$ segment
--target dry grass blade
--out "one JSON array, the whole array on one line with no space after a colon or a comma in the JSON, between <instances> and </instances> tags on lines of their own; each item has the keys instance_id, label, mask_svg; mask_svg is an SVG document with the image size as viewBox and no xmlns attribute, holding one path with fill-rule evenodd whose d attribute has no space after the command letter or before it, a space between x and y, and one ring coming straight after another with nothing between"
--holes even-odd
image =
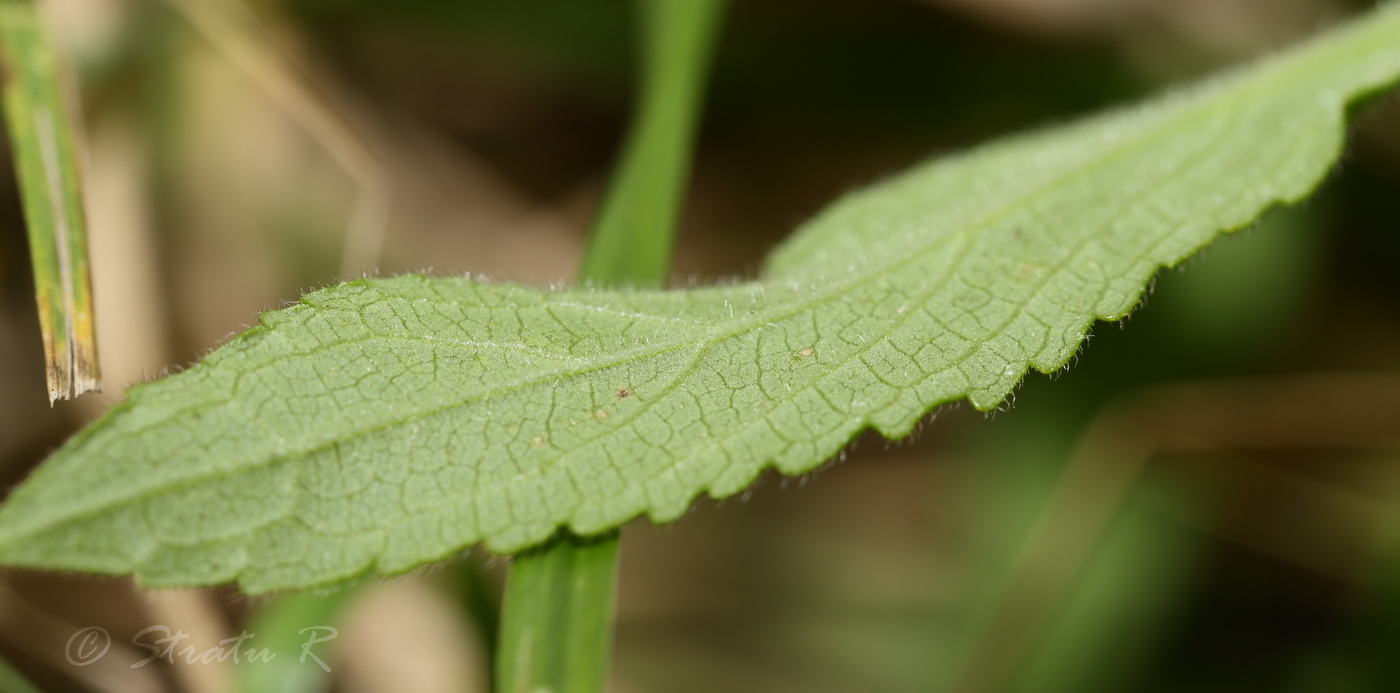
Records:
<instances>
[{"instance_id":1,"label":"dry grass blade","mask_svg":"<svg viewBox=\"0 0 1400 693\"><path fill-rule=\"evenodd\" d=\"M340 270L342 276L348 278L371 273L377 265L386 234L392 194L390 180L365 133L342 108L325 94L316 90L302 74L306 71L292 56L274 49L260 34L266 34L251 10L241 2L213 3L202 0L166 0L195 30L249 78L330 155L352 180L357 190L355 206L350 212Z\"/></svg>"},{"instance_id":2,"label":"dry grass blade","mask_svg":"<svg viewBox=\"0 0 1400 693\"><path fill-rule=\"evenodd\" d=\"M77 157L79 140L55 58L34 3L28 0L4 0L0 2L0 77L3 81L4 108L28 230L39 315L44 344L50 403L100 389L86 242L86 234Z\"/></svg>"}]
</instances>

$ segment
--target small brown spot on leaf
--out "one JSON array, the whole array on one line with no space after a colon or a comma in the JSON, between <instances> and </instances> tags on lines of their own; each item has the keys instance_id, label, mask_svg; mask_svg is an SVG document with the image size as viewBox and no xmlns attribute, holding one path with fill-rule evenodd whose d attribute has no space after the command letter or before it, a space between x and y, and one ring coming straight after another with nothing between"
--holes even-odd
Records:
<instances>
[{"instance_id":1,"label":"small brown spot on leaf","mask_svg":"<svg viewBox=\"0 0 1400 693\"><path fill-rule=\"evenodd\" d=\"M632 396L633 392L628 388L619 388L615 393L615 397L618 399L624 399L628 397Z\"/></svg>"}]
</instances>

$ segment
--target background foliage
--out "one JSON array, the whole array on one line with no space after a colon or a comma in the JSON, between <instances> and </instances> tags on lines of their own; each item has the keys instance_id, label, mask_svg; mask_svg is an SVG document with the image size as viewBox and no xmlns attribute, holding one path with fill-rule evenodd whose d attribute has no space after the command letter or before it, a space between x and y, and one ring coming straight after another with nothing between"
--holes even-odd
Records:
<instances>
[{"instance_id":1,"label":"background foliage","mask_svg":"<svg viewBox=\"0 0 1400 693\"><path fill-rule=\"evenodd\" d=\"M1184 273L1168 272L1125 330L1101 324L1082 361L1054 381L1033 374L1006 413L947 409L910 444L863 439L841 463L798 481L767 480L745 501L703 505L674 527L631 526L624 537L616 689L776 691L919 690L956 681L987 690L1386 690L1395 642L1395 451L1400 409L1385 397L1400 347L1400 286L1392 269L1400 211L1391 192L1400 181L1400 117L1393 98L1361 121L1343 170L1303 209L1273 214L1259 229L1220 241ZM108 395L48 410L14 185L6 185L0 240L0 476L9 485L130 383L191 361L266 308L341 276L342 240L365 206L393 182L380 271L474 272L535 282L567 278L629 111L631 26L626 2L259 1L260 24L247 34L236 13L195 30L172 2L69 0L51 3L81 75L90 131L94 278ZM719 53L679 247L676 280L750 274L780 236L835 195L923 158L1017 129L1066 119L1284 44L1361 5L1317 0L1203 2L814 2L736 2ZM62 644L78 626L105 624L120 645L148 624L166 623L210 644L239 632L258 605L217 590L139 594L125 581L8 572L0 581L0 653L48 689L216 691L228 672L214 666L126 668L117 652L108 670L67 666ZM347 608L336 686L350 691L468 689L482 677L473 616L445 607L479 575L461 566L365 589ZM1057 487L1070 508L1092 508L1113 489L1065 482L1064 467L1128 459L1124 444L1150 437L1165 440L1166 452L1150 455L1111 522L1041 511ZM306 94L329 95L337 118L356 122L376 157L316 116ZM1257 407L1238 376L1267 376L1268 386L1313 394ZM278 91L287 63L311 90ZM1312 372L1358 373L1309 391ZM240 45L289 57L289 62L249 60Z\"/></svg>"}]
</instances>

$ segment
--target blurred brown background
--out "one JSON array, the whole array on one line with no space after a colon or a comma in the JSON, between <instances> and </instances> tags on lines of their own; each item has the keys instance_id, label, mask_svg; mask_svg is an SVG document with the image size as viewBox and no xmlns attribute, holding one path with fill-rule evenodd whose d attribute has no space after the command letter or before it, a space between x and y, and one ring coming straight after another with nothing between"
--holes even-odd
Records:
<instances>
[{"instance_id":1,"label":"blurred brown background","mask_svg":"<svg viewBox=\"0 0 1400 693\"><path fill-rule=\"evenodd\" d=\"M1167 271L1126 326L1101 325L1077 364L1056 377L1031 376L1010 404L990 415L948 406L910 442L862 437L843 459L804 479L769 477L742 498L702 503L673 527L630 526L624 537L615 691L1400 691L1400 472L1400 272L1400 101L1390 96L1364 112L1343 165L1315 198L1218 243L1181 271ZM47 7L80 82L89 144L89 210L105 394L48 408L20 213L9 168L0 195L0 482L11 487L67 436L119 398L126 385L187 365L268 309L359 272L475 273L528 282L568 281L629 114L632 48L631 4L620 0L256 0L50 0ZM677 284L755 275L764 254L832 197L925 158L1139 97L1292 42L1367 7L1343 0L736 0L719 46L673 275ZM142 593L126 580L5 571L0 577L0 653L48 691L227 691L238 672L233 665L128 665L144 656L129 639L152 623L187 631L200 650L239 633L266 601L251 602L226 589ZM343 617L331 686L337 691L486 690L479 612L453 606L477 579L495 597L502 561L477 554L450 567L359 588ZM74 668L63 657L69 635L88 624L111 630L114 650L98 665Z\"/></svg>"}]
</instances>

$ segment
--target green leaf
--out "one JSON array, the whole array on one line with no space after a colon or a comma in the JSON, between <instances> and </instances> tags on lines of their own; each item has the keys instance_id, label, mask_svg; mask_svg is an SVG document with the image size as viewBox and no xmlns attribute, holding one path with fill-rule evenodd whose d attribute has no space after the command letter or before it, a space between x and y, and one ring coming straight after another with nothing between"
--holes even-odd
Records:
<instances>
[{"instance_id":1,"label":"green leaf","mask_svg":"<svg viewBox=\"0 0 1400 693\"><path fill-rule=\"evenodd\" d=\"M309 294L296 306L266 314L256 326L184 373L130 390L128 399L56 452L0 509L0 560L9 565L134 574L150 586L237 582L249 593L330 583L372 570L395 574L482 542L498 552L516 552L549 538L561 524L583 534L606 531L642 513L662 522L679 517L700 492L722 497L741 491L768 465L790 474L811 470L867 426L889 436L903 436L934 406L966 397L982 410L998 405L1030 367L1053 372L1075 353L1094 319L1117 319L1133 307L1155 270L1178 262L1223 231L1240 228L1275 203L1298 200L1316 185L1341 152L1347 103L1400 77L1400 4L1391 3L1364 19L1282 56L1140 107L1008 141L930 164L836 203L778 251L761 282L680 291L546 290L460 278L403 277L358 281Z\"/></svg>"}]
</instances>

